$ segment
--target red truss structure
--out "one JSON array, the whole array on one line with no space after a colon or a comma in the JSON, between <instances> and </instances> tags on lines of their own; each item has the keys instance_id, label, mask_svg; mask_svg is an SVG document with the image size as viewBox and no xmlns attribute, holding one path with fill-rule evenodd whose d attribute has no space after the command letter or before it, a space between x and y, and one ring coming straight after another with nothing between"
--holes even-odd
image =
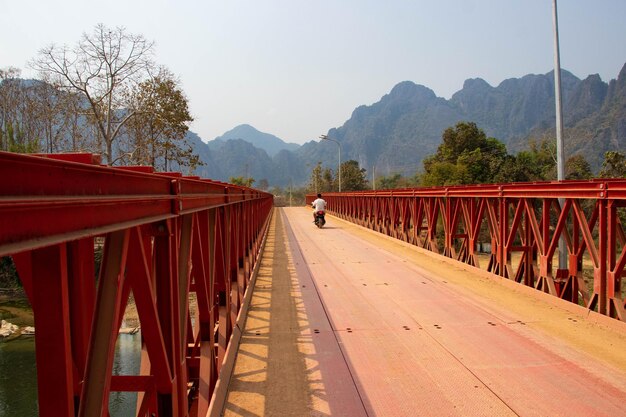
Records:
<instances>
[{"instance_id":1,"label":"red truss structure","mask_svg":"<svg viewBox=\"0 0 626 417\"><path fill-rule=\"evenodd\" d=\"M108 416L109 395L113 391L138 392L136 416L205 416L209 410L220 372L232 359L233 341L239 334L237 321L262 245L273 205L273 195L248 188L174 173L156 174L146 167L116 168L100 166L97 157L87 154L30 156L0 152L0 256L12 256L34 312L39 411L40 416ZM136 304L141 328L142 350L141 370L138 375L113 375L112 368L118 332L131 292ZM197 309L190 311L190 295L195 295ZM95 254L101 254L99 273L95 269Z\"/></svg>"},{"instance_id":2,"label":"red truss structure","mask_svg":"<svg viewBox=\"0 0 626 417\"><path fill-rule=\"evenodd\" d=\"M343 219L475 267L480 267L477 247L486 243L490 246L487 271L575 303L584 304L588 309L626 321L625 306L621 283L626 262L626 238L624 226L626 215L626 180L598 180L501 184L336 193L324 193L323 198L328 202L328 211ZM558 269L558 243L561 238L566 242L568 263L567 269ZM583 277L583 261L593 269L593 287L589 288ZM316 196L308 194L306 202L310 203Z\"/></svg>"}]
</instances>

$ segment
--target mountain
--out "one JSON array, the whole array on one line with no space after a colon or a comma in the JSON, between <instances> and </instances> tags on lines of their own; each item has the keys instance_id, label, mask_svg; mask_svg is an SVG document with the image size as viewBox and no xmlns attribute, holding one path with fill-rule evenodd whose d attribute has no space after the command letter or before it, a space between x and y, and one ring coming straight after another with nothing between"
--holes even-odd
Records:
<instances>
[{"instance_id":1,"label":"mountain","mask_svg":"<svg viewBox=\"0 0 626 417\"><path fill-rule=\"evenodd\" d=\"M459 116L467 120L472 121L485 130L487 134L508 143L510 138L526 136L530 129L547 122L554 123L555 117L554 90L554 71L541 75L527 75L519 79L508 79L504 81L497 87L492 87L482 79L467 80L462 90L454 94L449 102L459 110ZM580 80L565 69L561 71L561 82L563 102L567 102Z\"/></svg>"},{"instance_id":2,"label":"mountain","mask_svg":"<svg viewBox=\"0 0 626 417\"><path fill-rule=\"evenodd\" d=\"M250 176L259 181L265 178L271 186L304 185L312 169L318 162L336 171L340 149L342 161L355 160L372 175L374 170L377 176L398 173L409 175L421 170L423 159L437 151L443 131L461 121L475 122L488 135L505 143L510 153L527 149L530 141L555 140L554 75L552 71L544 74L533 74L507 79L494 87L481 78L468 79L449 100L439 97L428 87L408 81L398 83L376 103L358 106L342 126L331 128L326 135L341 145L331 141L313 141L300 145L288 143L273 135L261 132L249 125L240 125L206 144L196 133L188 132L187 139L204 164L196 169L196 175L227 182L230 177ZM596 73L581 79L562 69L562 84L564 119L565 156L583 155L597 173L607 150L626 150L626 68L625 64L616 78L605 83ZM45 136L35 113L22 114L33 106L19 106L9 100L13 97L30 97L33 87L46 86L42 81L14 79L0 81L0 107L12 112L15 120L33 120L27 130L32 137ZM78 133L60 125L54 128L62 135L54 144L41 142L42 149L63 151L76 148L75 139L90 135L86 121L82 116L77 119ZM117 139L121 142L128 140L123 131ZM16 95L13 89L24 92Z\"/></svg>"},{"instance_id":3,"label":"mountain","mask_svg":"<svg viewBox=\"0 0 626 417\"><path fill-rule=\"evenodd\" d=\"M626 65L622 70L617 80L612 80L609 84L600 110L577 122L572 128L565 131L566 137L570 139L572 149L586 156L592 166L598 166L602 159L598 157L610 150L619 150L623 152L626 148L626 106Z\"/></svg>"},{"instance_id":4,"label":"mountain","mask_svg":"<svg viewBox=\"0 0 626 417\"><path fill-rule=\"evenodd\" d=\"M494 137L506 144L511 153L528 148L530 140L554 139L555 135L554 77L552 71L545 74L533 74L505 80L495 87L480 78L470 79L449 100L439 97L429 88L409 81L401 82L374 104L358 106L342 126L330 129L327 135L341 144L341 161L354 159L371 174L374 169L377 175L396 173L411 175L422 168L422 159L436 152L443 131L461 121L473 121L490 136ZM246 173L258 180L266 178L272 186L305 185L312 168L318 161L335 171L338 163L338 145L330 141L312 141L300 146L286 143L275 136L259 132L249 125L241 125L206 145L211 167L203 167L214 179L227 180L229 176L242 176ZM562 91L564 112L566 156L583 154L594 170L598 172L606 150L626 150L626 64L616 79L605 84L596 73L582 80L566 70L562 70Z\"/></svg>"},{"instance_id":5,"label":"mountain","mask_svg":"<svg viewBox=\"0 0 626 417\"><path fill-rule=\"evenodd\" d=\"M227 141L217 140L212 141L207 144L214 161L216 161L214 170L217 174L212 178L226 181L231 177L251 177L258 181L261 179L267 179L270 183L275 184L278 179L273 176L274 165L272 160L264 150L256 147L250 143L240 139L232 139Z\"/></svg>"},{"instance_id":6,"label":"mountain","mask_svg":"<svg viewBox=\"0 0 626 417\"><path fill-rule=\"evenodd\" d=\"M624 134L626 130L626 64L616 78L607 83L603 82L597 74L591 75L576 84L564 101L564 132L565 152L568 157L579 154L584 155L596 173L600 168L606 151L615 150L624 151L626 147L626 138ZM527 148L529 139L555 138L554 109L551 113L552 119L540 125L534 127L523 137L512 138L508 143L510 150L519 150Z\"/></svg>"},{"instance_id":7,"label":"mountain","mask_svg":"<svg viewBox=\"0 0 626 417\"><path fill-rule=\"evenodd\" d=\"M327 135L341 143L342 160L354 159L369 171L374 167L392 172L408 172L413 173L418 169L423 158L435 152L444 129L455 123L459 118L453 106L444 99L436 96L431 89L406 81L395 86L390 93L382 97L380 101L370 106L361 106L354 110L350 119L341 127L331 129ZM332 143L320 143L316 146L305 145L295 152L308 161L321 161L332 168L337 166L337 145Z\"/></svg>"},{"instance_id":8,"label":"mountain","mask_svg":"<svg viewBox=\"0 0 626 417\"><path fill-rule=\"evenodd\" d=\"M395 173L412 174L421 169L422 160L435 152L441 141L441 132L461 121L473 121L490 136L501 140L512 153L529 147L529 141L555 137L554 72L543 74L530 74L518 79L514 78L505 80L495 87L480 78L467 80L461 89L448 100L436 96L432 90L409 81L399 83L377 103L357 108L343 126L329 130L328 136L342 143L342 160L355 159L370 172L375 169L380 176ZM597 173L605 151L626 149L626 139L623 134L626 128L626 64L616 79L604 84L598 75L591 75L582 80L563 69L561 78L565 128L566 156L583 154ZM306 144L296 151L305 161L322 160L326 166L336 167L336 145L329 143Z\"/></svg>"},{"instance_id":9,"label":"mountain","mask_svg":"<svg viewBox=\"0 0 626 417\"><path fill-rule=\"evenodd\" d=\"M292 143L287 143L275 136L270 134L261 132L246 123L238 126L218 137L214 140L226 141L236 139L241 139L251 144L260 149L265 150L270 157L272 157L282 150L294 151L300 147L300 145Z\"/></svg>"}]
</instances>

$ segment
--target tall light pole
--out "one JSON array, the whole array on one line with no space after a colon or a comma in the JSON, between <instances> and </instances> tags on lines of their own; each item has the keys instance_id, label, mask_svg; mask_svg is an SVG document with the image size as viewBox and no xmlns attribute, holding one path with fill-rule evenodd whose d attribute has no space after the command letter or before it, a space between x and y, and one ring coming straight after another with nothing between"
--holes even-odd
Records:
<instances>
[{"instance_id":1,"label":"tall light pole","mask_svg":"<svg viewBox=\"0 0 626 417\"><path fill-rule=\"evenodd\" d=\"M560 181L565 179L564 154L564 143L562 135L563 127L562 105L561 94L561 78L560 57L559 42L558 25L557 4L557 0L553 0L553 17L554 39L554 70L555 92L556 120L557 159L557 179Z\"/></svg>"},{"instance_id":2,"label":"tall light pole","mask_svg":"<svg viewBox=\"0 0 626 417\"><path fill-rule=\"evenodd\" d=\"M553 0L553 18L554 40L554 66L555 94L556 118L557 163L557 178L560 182L565 179L564 146L564 142L562 134L563 128L562 103L561 96L561 78L560 57L559 42L558 25L557 0ZM559 241L559 269L567 269L567 255L565 239L562 236ZM564 204L564 199L558 199L562 208Z\"/></svg>"},{"instance_id":3,"label":"tall light pole","mask_svg":"<svg viewBox=\"0 0 626 417\"><path fill-rule=\"evenodd\" d=\"M341 179L341 144L336 140L327 137L327 135L322 135L321 134L320 139L335 142L338 146L338 157L339 163L338 170L338 174L339 192L341 192L341 184L342 186Z\"/></svg>"}]
</instances>

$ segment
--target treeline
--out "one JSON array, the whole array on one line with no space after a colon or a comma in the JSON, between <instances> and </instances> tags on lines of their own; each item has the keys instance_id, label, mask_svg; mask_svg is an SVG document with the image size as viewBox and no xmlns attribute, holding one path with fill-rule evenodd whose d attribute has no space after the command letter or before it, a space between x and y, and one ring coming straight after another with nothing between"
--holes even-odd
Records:
<instances>
[{"instance_id":1,"label":"treeline","mask_svg":"<svg viewBox=\"0 0 626 417\"><path fill-rule=\"evenodd\" d=\"M39 79L23 80L19 69L12 68L0 69L0 150L32 153L89 152L103 155L103 162L109 165L152 165L156 170L180 169L184 167L194 168L201 162L185 139L189 124L193 119L189 112L187 99L177 79L167 68L157 65L153 59L153 44L140 35L129 34L124 28L112 29L98 24L90 34L86 34L71 48L52 45L43 48L29 64L39 75Z\"/></svg>"},{"instance_id":2,"label":"treeline","mask_svg":"<svg viewBox=\"0 0 626 417\"><path fill-rule=\"evenodd\" d=\"M502 183L557 180L556 141L533 142L528 149L515 155L509 154L504 143L495 138L488 137L474 122L461 122L447 129L442 133L442 141L435 154L428 157L423 161L423 170L409 177L397 173L368 180L366 171L360 168L357 161L344 162L341 167L342 191L373 189L386 189L492 183ZM338 177L331 168L323 168L319 162L313 169L307 187L307 193L338 191ZM620 152L610 151L605 153L605 157L598 176L604 178L626 178L626 156ZM568 158L565 163L566 180L587 179L594 177L590 165L582 155L575 155Z\"/></svg>"}]
</instances>

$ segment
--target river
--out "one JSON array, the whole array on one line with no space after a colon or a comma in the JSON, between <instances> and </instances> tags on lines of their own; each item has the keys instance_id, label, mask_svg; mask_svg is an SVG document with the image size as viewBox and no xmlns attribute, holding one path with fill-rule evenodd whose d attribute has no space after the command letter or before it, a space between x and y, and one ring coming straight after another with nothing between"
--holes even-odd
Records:
<instances>
[{"instance_id":1,"label":"river","mask_svg":"<svg viewBox=\"0 0 626 417\"><path fill-rule=\"evenodd\" d=\"M34 417L38 416L37 401L37 392L34 337L23 337L7 342L0 342L0 417ZM138 373L140 363L141 341L140 333L133 335L122 334L118 337L113 373L120 375L130 375ZM112 417L128 417L135 416L136 408L136 393L119 393L115 392L111 394L109 409Z\"/></svg>"}]
</instances>

